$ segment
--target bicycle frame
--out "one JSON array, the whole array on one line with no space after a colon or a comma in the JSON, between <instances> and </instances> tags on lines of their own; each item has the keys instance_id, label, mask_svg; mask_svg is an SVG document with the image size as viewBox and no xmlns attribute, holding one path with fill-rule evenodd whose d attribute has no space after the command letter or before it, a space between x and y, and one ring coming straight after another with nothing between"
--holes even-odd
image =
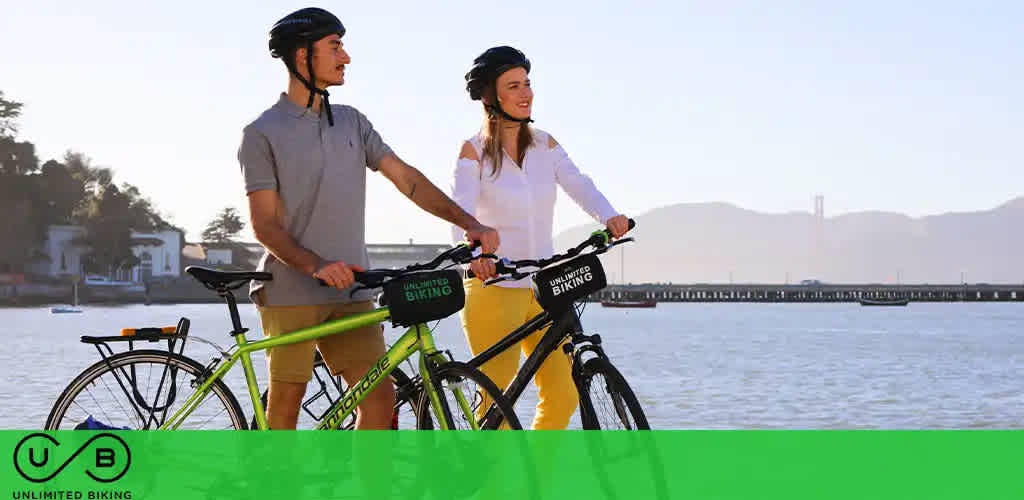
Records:
<instances>
[{"instance_id":1,"label":"bicycle frame","mask_svg":"<svg viewBox=\"0 0 1024 500\"><path fill-rule=\"evenodd\" d=\"M238 350L201 383L184 404L161 426L160 430L177 429L182 423L207 397L213 384L224 377L238 361L242 364L256 419L258 430L268 430L266 416L254 370L251 356L253 352L325 337L368 326L382 323L389 319L390 311L385 307L257 341L248 341L243 332L235 335ZM416 352L422 353L419 364L425 390L429 390L432 405L436 411L438 399L426 369L427 359L442 354L437 350L431 329L426 324L417 324L410 327L360 380L351 386L350 390L332 406L318 426L319 430L336 428L383 380L387 380L392 371ZM457 393L456 397L461 400L463 395ZM441 425L446 426L442 418Z\"/></svg>"},{"instance_id":2,"label":"bicycle frame","mask_svg":"<svg viewBox=\"0 0 1024 500\"><path fill-rule=\"evenodd\" d=\"M551 326L539 342L537 346L521 367L513 380L503 394L510 404L515 404L544 361L559 347L567 336L582 335L582 326L573 307L553 318L547 310L535 316L486 350L465 362L478 369L485 363L527 337L549 325ZM586 346L572 354L576 359L584 352L593 351L603 358L604 354L599 346ZM483 418L489 418L496 407L492 404ZM589 340L580 336L579 341Z\"/></svg>"}]
</instances>

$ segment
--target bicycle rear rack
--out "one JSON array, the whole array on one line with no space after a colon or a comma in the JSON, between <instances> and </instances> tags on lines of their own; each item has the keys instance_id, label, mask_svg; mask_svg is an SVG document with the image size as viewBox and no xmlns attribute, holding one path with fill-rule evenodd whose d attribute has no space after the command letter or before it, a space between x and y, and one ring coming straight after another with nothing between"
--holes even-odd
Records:
<instances>
[{"instance_id":1,"label":"bicycle rear rack","mask_svg":"<svg viewBox=\"0 0 1024 500\"><path fill-rule=\"evenodd\" d=\"M109 343L127 343L129 352L134 351L136 342L144 342L153 343L167 341L167 359L174 355L182 356L190 325L190 321L183 316L175 327L150 327L123 329L120 336L81 336L81 342L93 345L101 355L103 361L112 371L118 384L125 393L131 395L131 403L140 417L144 419L144 427L157 426L166 418L167 412L177 399L177 383L176 378L177 370L166 364L160 378L159 387L152 401L140 393L136 384L137 376L134 365L116 370L110 364L110 358L115 354ZM164 402L159 399L166 381L168 385Z\"/></svg>"},{"instance_id":2,"label":"bicycle rear rack","mask_svg":"<svg viewBox=\"0 0 1024 500\"><path fill-rule=\"evenodd\" d=\"M177 354L182 355L185 343L190 326L189 318L182 317L176 327L150 327L123 329L120 336L84 336L80 337L81 342L94 345L104 360L115 353L107 342L127 342L129 351L135 350L135 342L145 342L154 343L162 341L167 341L167 351L173 353L177 346Z\"/></svg>"}]
</instances>

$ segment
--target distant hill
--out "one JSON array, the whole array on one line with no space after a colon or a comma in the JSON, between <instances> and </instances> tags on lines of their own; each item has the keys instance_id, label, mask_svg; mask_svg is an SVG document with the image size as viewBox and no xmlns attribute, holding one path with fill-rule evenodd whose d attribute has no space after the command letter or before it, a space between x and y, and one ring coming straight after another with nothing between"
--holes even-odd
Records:
<instances>
[{"instance_id":1,"label":"distant hill","mask_svg":"<svg viewBox=\"0 0 1024 500\"><path fill-rule=\"evenodd\" d=\"M826 218L820 226L811 212L772 214L755 212L724 203L680 204L659 208L635 217L639 225L632 234L638 241L625 245L624 259L626 282L729 283L731 271L733 282L784 283L809 279L835 283L896 283L898 275L901 283L960 283L962 270L966 281L974 283L1024 283L1024 196L987 211L946 214L914 218L899 213L861 212ZM574 227L556 236L556 249L563 249L582 240L596 225ZM603 258L610 282L621 282L619 249L615 249Z\"/></svg>"}]
</instances>

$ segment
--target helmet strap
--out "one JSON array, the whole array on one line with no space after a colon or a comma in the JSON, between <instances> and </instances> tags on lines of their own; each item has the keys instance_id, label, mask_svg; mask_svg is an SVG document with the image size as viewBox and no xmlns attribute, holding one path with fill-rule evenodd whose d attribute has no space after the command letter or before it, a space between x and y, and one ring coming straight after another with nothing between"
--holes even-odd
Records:
<instances>
[{"instance_id":1,"label":"helmet strap","mask_svg":"<svg viewBox=\"0 0 1024 500\"><path fill-rule=\"evenodd\" d=\"M307 109L311 109L313 106L315 94L320 94L322 98L322 103L327 115L329 126L334 126L333 117L329 101L329 94L327 90L317 88L312 82L316 81L312 60L313 42L309 42L307 46L306 61L307 71L309 75L309 80L302 77L295 68L293 63L286 64L289 70L310 92L307 104Z\"/></svg>"},{"instance_id":2,"label":"helmet strap","mask_svg":"<svg viewBox=\"0 0 1024 500\"><path fill-rule=\"evenodd\" d=\"M499 102L497 105L484 104L485 107L489 112L492 116L496 113L500 115L503 119L523 123L532 123L533 121L531 117L524 118L522 119L513 117L503 110Z\"/></svg>"}]
</instances>

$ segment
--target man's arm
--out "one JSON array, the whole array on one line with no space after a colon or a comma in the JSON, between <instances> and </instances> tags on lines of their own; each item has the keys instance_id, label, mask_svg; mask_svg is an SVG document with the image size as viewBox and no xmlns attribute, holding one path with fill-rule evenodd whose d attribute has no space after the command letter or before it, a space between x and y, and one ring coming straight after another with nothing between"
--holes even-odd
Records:
<instances>
[{"instance_id":1,"label":"man's arm","mask_svg":"<svg viewBox=\"0 0 1024 500\"><path fill-rule=\"evenodd\" d=\"M423 210L466 230L468 237L473 240L479 240L485 253L495 252L499 244L497 232L490 228L481 224L472 216L466 212L439 189L417 169L409 165L392 153L380 159L378 170L395 185L398 190Z\"/></svg>"},{"instance_id":2,"label":"man's arm","mask_svg":"<svg viewBox=\"0 0 1024 500\"><path fill-rule=\"evenodd\" d=\"M343 289L351 285L354 280L350 267L358 270L362 269L339 262L329 263L313 252L299 245L284 227L281 221L282 213L280 198L275 190L258 190L249 193L250 220L257 240L280 261L308 276L320 278L332 286Z\"/></svg>"},{"instance_id":3,"label":"man's arm","mask_svg":"<svg viewBox=\"0 0 1024 500\"><path fill-rule=\"evenodd\" d=\"M280 200L277 192L270 190L260 190L249 193L250 219L256 239L272 254L280 261L308 276L312 276L322 263L322 259L311 251L300 246L285 229L281 221L281 213Z\"/></svg>"}]
</instances>

